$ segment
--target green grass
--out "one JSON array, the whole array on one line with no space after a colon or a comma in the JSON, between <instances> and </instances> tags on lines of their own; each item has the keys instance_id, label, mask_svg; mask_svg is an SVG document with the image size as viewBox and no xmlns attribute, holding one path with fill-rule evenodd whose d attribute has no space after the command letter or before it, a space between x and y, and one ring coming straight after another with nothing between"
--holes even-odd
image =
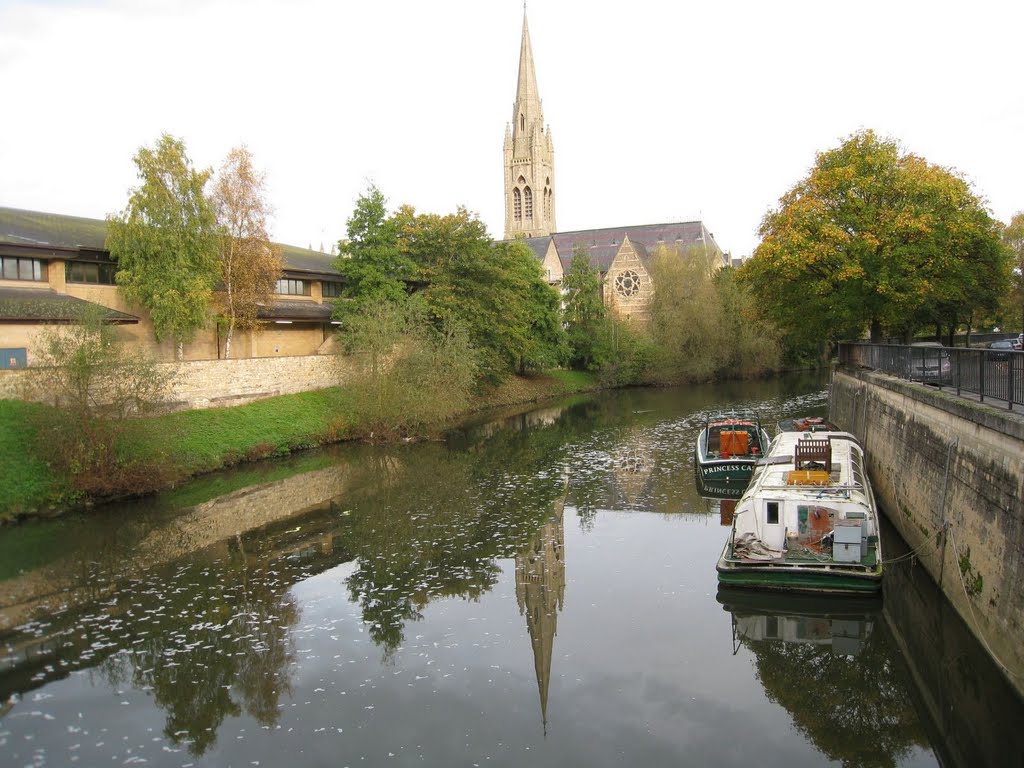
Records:
<instances>
[{"instance_id":1,"label":"green grass","mask_svg":"<svg viewBox=\"0 0 1024 768\"><path fill-rule=\"evenodd\" d=\"M338 388L274 397L235 407L178 412L139 421L126 446L131 455L150 460L162 457L171 461L189 475L212 470L244 460L287 454L293 450L311 447L345 438L352 425L352 405L345 392Z\"/></svg>"},{"instance_id":2,"label":"green grass","mask_svg":"<svg viewBox=\"0 0 1024 768\"><path fill-rule=\"evenodd\" d=\"M162 486L247 461L286 455L294 451L349 439L357 432L351 395L341 387L275 397L236 407L187 411L134 420L120 445L120 455L141 465ZM35 455L31 412L44 406L0 399L0 523L33 514L52 505L67 506L69 486ZM557 371L541 376L514 379L473 403L475 409L533 401L598 389L597 377L585 372ZM194 504L263 479L266 468L224 476L214 476L172 492L192 499ZM282 469L288 475L294 470Z\"/></svg>"},{"instance_id":3,"label":"green grass","mask_svg":"<svg viewBox=\"0 0 1024 768\"><path fill-rule=\"evenodd\" d=\"M31 425L31 414L43 407L18 401L0 400L0 521L20 513L30 512L45 506L60 493L61 484L45 462L34 456L34 429Z\"/></svg>"}]
</instances>

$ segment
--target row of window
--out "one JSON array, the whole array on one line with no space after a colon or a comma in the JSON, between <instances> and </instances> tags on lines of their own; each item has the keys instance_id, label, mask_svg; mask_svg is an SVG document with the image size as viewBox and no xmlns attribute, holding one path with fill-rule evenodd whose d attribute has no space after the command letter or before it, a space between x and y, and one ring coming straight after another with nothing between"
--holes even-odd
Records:
<instances>
[{"instance_id":1,"label":"row of window","mask_svg":"<svg viewBox=\"0 0 1024 768\"><path fill-rule=\"evenodd\" d=\"M82 262L67 261L65 265L65 280L69 283L104 285L115 285L116 264L110 263ZM22 280L42 282L47 280L47 266L45 261L37 259L14 257L3 257L0 261L0 279L11 280ZM275 292L282 295L294 295L307 296L311 295L311 281L296 279L282 279L277 281ZM342 284L337 281L322 281L322 295L326 298L340 298Z\"/></svg>"},{"instance_id":2,"label":"row of window","mask_svg":"<svg viewBox=\"0 0 1024 768\"><path fill-rule=\"evenodd\" d=\"M311 282L306 280L296 279L281 279L277 281L275 293L282 295L286 295L311 296ZM342 283L335 281L322 281L322 296L325 298L335 298L340 297Z\"/></svg>"},{"instance_id":3,"label":"row of window","mask_svg":"<svg viewBox=\"0 0 1024 768\"><path fill-rule=\"evenodd\" d=\"M46 281L46 265L44 261L38 259L11 257L3 257L0 263L0 279L13 280Z\"/></svg>"}]
</instances>

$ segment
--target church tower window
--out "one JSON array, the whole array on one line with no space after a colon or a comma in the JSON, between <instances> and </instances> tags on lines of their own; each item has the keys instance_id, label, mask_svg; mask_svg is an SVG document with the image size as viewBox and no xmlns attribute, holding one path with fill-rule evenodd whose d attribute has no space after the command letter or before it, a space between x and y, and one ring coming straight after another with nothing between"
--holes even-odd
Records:
<instances>
[{"instance_id":1,"label":"church tower window","mask_svg":"<svg viewBox=\"0 0 1024 768\"><path fill-rule=\"evenodd\" d=\"M522 221L522 196L519 189L515 188L513 191L513 216L515 221L520 222Z\"/></svg>"},{"instance_id":2,"label":"church tower window","mask_svg":"<svg viewBox=\"0 0 1024 768\"><path fill-rule=\"evenodd\" d=\"M531 189L527 186L524 191L525 205L525 216L528 220L533 217L533 198Z\"/></svg>"}]
</instances>

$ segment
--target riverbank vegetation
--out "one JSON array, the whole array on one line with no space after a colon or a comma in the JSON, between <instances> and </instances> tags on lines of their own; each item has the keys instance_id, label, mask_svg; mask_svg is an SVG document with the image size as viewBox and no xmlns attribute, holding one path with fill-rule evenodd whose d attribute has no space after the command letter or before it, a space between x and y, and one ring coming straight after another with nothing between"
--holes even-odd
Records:
<instances>
[{"instance_id":1,"label":"riverbank vegetation","mask_svg":"<svg viewBox=\"0 0 1024 768\"><path fill-rule=\"evenodd\" d=\"M149 471L133 473L130 487L112 480L101 486L103 478L67 472L46 459L38 425L59 417L52 406L11 400L0 400L0 464L0 522L10 522L27 515L49 514L90 499L161 490L192 477L244 462L276 456L369 434L369 425L361 421L360 411L350 388L340 387L270 398L235 407L177 412L132 419L118 444L117 458ZM466 412L543 400L595 389L600 384L592 374L561 371L550 374L511 378L484 394L475 395L466 403Z\"/></svg>"},{"instance_id":2,"label":"riverbank vegetation","mask_svg":"<svg viewBox=\"0 0 1024 768\"><path fill-rule=\"evenodd\" d=\"M601 277L581 250L574 259L562 292L545 279L536 256L524 242L494 242L477 216L462 208L448 215L422 214L405 205L390 214L383 194L373 186L356 203L336 265L344 280L335 311L342 351L349 359L337 388L269 399L234 408L148 415L164 407L163 387L151 363L123 349L102 317L88 318L54 332L54 355L32 369L33 386L53 406L8 413L17 420L30 413L34 421L18 431L20 454L0 457L13 480L10 493L0 500L0 515L11 516L43 507L154 491L220 467L347 439L406 440L432 434L458 417L486 407L548 398L601 387L679 383L756 376L777 368L782 357L773 327L758 312L744 286L713 261L717 254L661 248L648 262L656 286L650 322L617 317L603 302ZM187 329L174 327L167 334L180 341Z\"/></svg>"}]
</instances>

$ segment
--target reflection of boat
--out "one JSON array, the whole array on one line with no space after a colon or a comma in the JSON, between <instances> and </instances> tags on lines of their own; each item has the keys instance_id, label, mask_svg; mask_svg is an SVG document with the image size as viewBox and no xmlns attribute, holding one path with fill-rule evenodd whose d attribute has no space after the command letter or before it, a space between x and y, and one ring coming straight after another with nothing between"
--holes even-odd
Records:
<instances>
[{"instance_id":1,"label":"reflection of boat","mask_svg":"<svg viewBox=\"0 0 1024 768\"><path fill-rule=\"evenodd\" d=\"M801 594L788 594L738 589L725 589L718 592L717 599L732 616L734 653L740 642L777 641L825 646L830 646L834 654L857 656L873 629L875 621L881 617L882 600L880 595L853 597L837 601L829 596Z\"/></svg>"},{"instance_id":2,"label":"reflection of boat","mask_svg":"<svg viewBox=\"0 0 1024 768\"><path fill-rule=\"evenodd\" d=\"M695 446L695 462L699 476L706 481L715 480L745 480L750 478L755 462L769 449L770 437L757 420L732 418L719 418L714 420L708 420L698 436Z\"/></svg>"},{"instance_id":3,"label":"reflection of boat","mask_svg":"<svg viewBox=\"0 0 1024 768\"><path fill-rule=\"evenodd\" d=\"M876 504L865 472L863 451L854 436L844 432L813 433L783 432L777 436L768 455L759 463L750 484L737 506L732 529L717 565L720 584L795 591L850 593L876 592L881 588L882 560Z\"/></svg>"},{"instance_id":4,"label":"reflection of boat","mask_svg":"<svg viewBox=\"0 0 1024 768\"><path fill-rule=\"evenodd\" d=\"M700 478L700 472L696 472L696 485L699 495L705 500L709 513L718 514L721 526L731 526L737 501L742 495L748 484L748 480L733 481L722 479L718 480L712 479L707 480Z\"/></svg>"},{"instance_id":5,"label":"reflection of boat","mask_svg":"<svg viewBox=\"0 0 1024 768\"><path fill-rule=\"evenodd\" d=\"M777 432L817 432L840 431L836 426L826 419L816 416L806 416L780 420L777 424Z\"/></svg>"}]
</instances>

